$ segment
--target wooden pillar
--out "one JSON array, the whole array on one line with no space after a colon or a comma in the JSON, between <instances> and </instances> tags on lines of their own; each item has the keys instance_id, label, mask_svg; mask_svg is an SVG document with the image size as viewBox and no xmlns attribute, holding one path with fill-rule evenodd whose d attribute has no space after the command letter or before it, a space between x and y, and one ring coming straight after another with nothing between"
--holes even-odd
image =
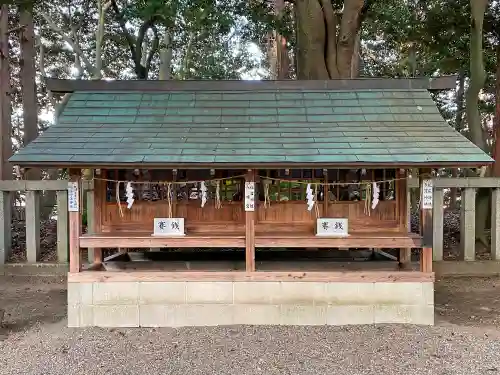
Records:
<instances>
[{"instance_id":1,"label":"wooden pillar","mask_svg":"<svg viewBox=\"0 0 500 375\"><path fill-rule=\"evenodd\" d=\"M328 171L327 169L323 169L323 171L325 183L323 191L323 217L327 218L328 217L328 213L329 207L328 209L329 203L329 187L328 182L329 184L328 175Z\"/></svg>"},{"instance_id":2,"label":"wooden pillar","mask_svg":"<svg viewBox=\"0 0 500 375\"><path fill-rule=\"evenodd\" d=\"M80 272L81 266L81 258L79 242L79 238L81 233L80 196L80 188L79 184L80 180L80 170L76 169L70 169L69 172L70 178L69 182L76 182L78 187L75 194L74 190L70 190L68 193L69 217L69 233L70 265L70 272L73 273Z\"/></svg>"},{"instance_id":3,"label":"wooden pillar","mask_svg":"<svg viewBox=\"0 0 500 375\"><path fill-rule=\"evenodd\" d=\"M95 234L99 232L101 227L102 187L102 181L98 180L87 181L87 188L86 192L87 200L87 218L88 234ZM88 263L98 264L102 263L102 248L88 248ZM93 176L93 170L91 176Z\"/></svg>"},{"instance_id":4,"label":"wooden pillar","mask_svg":"<svg viewBox=\"0 0 500 375\"><path fill-rule=\"evenodd\" d=\"M419 174L420 188L420 233L422 237L423 245L421 252L420 261L420 271L427 273L432 272L432 239L427 237L432 235L432 208L424 208L423 195L424 197L424 180L428 180L432 177L430 176L432 169L422 169Z\"/></svg>"},{"instance_id":5,"label":"wooden pillar","mask_svg":"<svg viewBox=\"0 0 500 375\"><path fill-rule=\"evenodd\" d=\"M397 212L399 217L398 220L400 224L400 230L403 232L411 232L411 227L410 218L408 214L408 210L410 203L408 196L408 190L409 192L408 184L406 179L403 180L395 181L396 189L396 200L398 208L396 212ZM411 248L399 248L399 266L405 269L411 267ZM408 174L406 170L399 170L399 173L395 174L400 178L407 178Z\"/></svg>"},{"instance_id":6,"label":"wooden pillar","mask_svg":"<svg viewBox=\"0 0 500 375\"><path fill-rule=\"evenodd\" d=\"M460 215L460 259L467 261L475 261L475 213L476 193L476 189L472 188L464 188L462 191Z\"/></svg>"},{"instance_id":7,"label":"wooden pillar","mask_svg":"<svg viewBox=\"0 0 500 375\"><path fill-rule=\"evenodd\" d=\"M68 191L67 190L63 191L57 191L57 263L68 263L68 245L69 247L68 240Z\"/></svg>"},{"instance_id":8,"label":"wooden pillar","mask_svg":"<svg viewBox=\"0 0 500 375\"><path fill-rule=\"evenodd\" d=\"M5 264L10 256L11 254L11 240L12 240L11 236L12 210L12 193L4 191L0 191L0 265Z\"/></svg>"},{"instance_id":9,"label":"wooden pillar","mask_svg":"<svg viewBox=\"0 0 500 375\"><path fill-rule=\"evenodd\" d=\"M26 206L25 210L26 216L26 241L27 263L37 263L40 259L40 225L41 221L40 212L40 191L26 191Z\"/></svg>"},{"instance_id":10,"label":"wooden pillar","mask_svg":"<svg viewBox=\"0 0 500 375\"><path fill-rule=\"evenodd\" d=\"M491 258L494 260L500 260L500 198L500 189L497 188L492 191L492 202L491 231Z\"/></svg>"},{"instance_id":11,"label":"wooden pillar","mask_svg":"<svg viewBox=\"0 0 500 375\"><path fill-rule=\"evenodd\" d=\"M432 210L433 230L433 261L443 261L443 248L444 246L443 241L444 233L443 235L444 217L444 190L441 188L434 188L433 193L433 206Z\"/></svg>"},{"instance_id":12,"label":"wooden pillar","mask_svg":"<svg viewBox=\"0 0 500 375\"><path fill-rule=\"evenodd\" d=\"M245 195L244 199L245 209L245 248L246 272L255 272L255 213L257 204L255 197L253 197L254 205L253 207L246 207L247 200L253 200L247 196L251 189L249 189L245 186ZM245 180L245 185L248 183L253 184L253 191L255 194L255 170L248 170Z\"/></svg>"}]
</instances>

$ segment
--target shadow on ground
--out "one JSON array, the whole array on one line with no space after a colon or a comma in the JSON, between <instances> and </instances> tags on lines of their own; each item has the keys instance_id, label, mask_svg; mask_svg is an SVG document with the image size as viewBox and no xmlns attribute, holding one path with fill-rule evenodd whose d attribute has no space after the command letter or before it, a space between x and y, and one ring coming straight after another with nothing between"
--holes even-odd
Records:
<instances>
[{"instance_id":1,"label":"shadow on ground","mask_svg":"<svg viewBox=\"0 0 500 375\"><path fill-rule=\"evenodd\" d=\"M0 276L0 307L5 310L5 315L0 330L0 340L4 339L11 333L27 329L37 323L54 323L66 318L66 280L63 278L43 277L30 277Z\"/></svg>"}]
</instances>

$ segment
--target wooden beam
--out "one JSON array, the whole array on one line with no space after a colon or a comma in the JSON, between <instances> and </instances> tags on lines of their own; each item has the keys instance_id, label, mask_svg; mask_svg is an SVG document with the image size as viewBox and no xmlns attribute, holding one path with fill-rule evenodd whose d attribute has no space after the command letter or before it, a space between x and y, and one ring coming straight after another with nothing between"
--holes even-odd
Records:
<instances>
[{"instance_id":1,"label":"wooden beam","mask_svg":"<svg viewBox=\"0 0 500 375\"><path fill-rule=\"evenodd\" d=\"M12 244L11 229L12 219L12 204L13 200L12 197L12 193L0 191L0 266L6 263L11 254Z\"/></svg>"},{"instance_id":2,"label":"wooden beam","mask_svg":"<svg viewBox=\"0 0 500 375\"><path fill-rule=\"evenodd\" d=\"M0 181L0 191L10 191L14 192L19 191L66 191L68 186L68 180L14 180L12 181ZM83 188L84 190L88 189L91 185L91 181L83 181Z\"/></svg>"},{"instance_id":3,"label":"wooden beam","mask_svg":"<svg viewBox=\"0 0 500 375\"><path fill-rule=\"evenodd\" d=\"M433 234L433 261L443 261L444 233L444 190L440 188L434 188L433 195L433 199L432 218L433 222L432 226Z\"/></svg>"},{"instance_id":4,"label":"wooden beam","mask_svg":"<svg viewBox=\"0 0 500 375\"><path fill-rule=\"evenodd\" d=\"M249 272L255 272L255 221L257 206L258 202L255 196L255 203L253 211L245 211L245 249L246 271ZM249 170L245 177L245 182L250 182L255 184L256 178L256 170ZM242 199L245 200L245 197Z\"/></svg>"},{"instance_id":5,"label":"wooden beam","mask_svg":"<svg viewBox=\"0 0 500 375\"><path fill-rule=\"evenodd\" d=\"M26 195L26 233L26 241L27 263L37 263L40 259L40 225L41 221L40 212L40 191L28 191Z\"/></svg>"},{"instance_id":6,"label":"wooden beam","mask_svg":"<svg viewBox=\"0 0 500 375\"><path fill-rule=\"evenodd\" d=\"M191 80L187 81L175 80L117 80L113 81L97 80L69 80L47 79L47 89L54 92L69 93L76 91L175 91L183 90L190 91L211 91L216 90L233 91L248 91L257 90L261 91L304 90L343 90L347 91L358 90L439 90L452 89L456 87L457 76L445 76L429 78L402 78L398 79L388 78L370 78L323 80L277 80L273 81L211 80Z\"/></svg>"},{"instance_id":7,"label":"wooden beam","mask_svg":"<svg viewBox=\"0 0 500 375\"><path fill-rule=\"evenodd\" d=\"M97 162L72 162L68 160L64 162L58 161L30 161L16 161L15 164L26 167L61 168L74 168L129 169L137 168L158 169L172 169L176 168L187 169L245 169L250 168L273 169L314 169L318 167L318 163L314 162L300 164L293 162L259 163L259 164L244 162L205 162L201 163L195 162L174 162L170 163L160 162L126 162L128 163L107 161ZM354 169L364 168L368 169L375 168L443 168L447 167L454 168L476 168L494 163L493 159L488 162L479 161L463 162L442 162L438 164L425 162L381 162L377 163L367 162L357 162L359 163L347 162L321 163L321 166L331 169Z\"/></svg>"},{"instance_id":8,"label":"wooden beam","mask_svg":"<svg viewBox=\"0 0 500 375\"><path fill-rule=\"evenodd\" d=\"M476 193L476 189L468 187L463 189L462 192L460 212L460 254L461 260L470 261L475 261L475 227Z\"/></svg>"},{"instance_id":9,"label":"wooden beam","mask_svg":"<svg viewBox=\"0 0 500 375\"><path fill-rule=\"evenodd\" d=\"M159 282L168 281L284 281L319 282L364 282L368 283L381 282L433 282L435 278L433 273L426 273L411 271L375 271L327 272L241 272L233 271L229 272L203 271L167 272L162 271L152 272L142 272L138 271L126 272L105 272L92 271L68 274L68 283L75 283L145 281Z\"/></svg>"},{"instance_id":10,"label":"wooden beam","mask_svg":"<svg viewBox=\"0 0 500 375\"><path fill-rule=\"evenodd\" d=\"M425 238L429 233L432 233L432 209L426 209L422 208L423 185L423 181L431 178L426 176L433 171L429 169L421 169L419 174L420 188L420 233L423 238L423 247L421 251L420 260L420 271L426 273L432 272L432 245L428 242L432 242L429 239Z\"/></svg>"},{"instance_id":11,"label":"wooden beam","mask_svg":"<svg viewBox=\"0 0 500 375\"><path fill-rule=\"evenodd\" d=\"M455 187L460 188L500 188L500 177L469 177L467 178L437 178L433 179L433 185L437 188L451 188Z\"/></svg>"},{"instance_id":12,"label":"wooden beam","mask_svg":"<svg viewBox=\"0 0 500 375\"><path fill-rule=\"evenodd\" d=\"M68 213L69 219L69 231L70 265L70 273L75 273L80 272L81 266L81 258L79 238L81 234L81 217L80 210L82 210L82 207L80 207L80 189L78 189L76 198L78 202L78 211ZM74 169L69 169L70 178L70 182L75 182L79 183L80 179L80 170ZM67 199L75 199L75 197L70 197Z\"/></svg>"},{"instance_id":13,"label":"wooden beam","mask_svg":"<svg viewBox=\"0 0 500 375\"><path fill-rule=\"evenodd\" d=\"M202 247L227 248L228 247L245 248L245 237L241 236L205 235L174 237L165 237L151 236L151 234L136 235L132 234L119 235L115 235L109 234L90 235L86 234L81 236L79 240L80 247L85 248L93 247L110 248L179 248Z\"/></svg>"},{"instance_id":14,"label":"wooden beam","mask_svg":"<svg viewBox=\"0 0 500 375\"><path fill-rule=\"evenodd\" d=\"M68 190L61 191L56 191L57 201L57 259L58 263L68 263L68 248L69 244L68 237Z\"/></svg>"},{"instance_id":15,"label":"wooden beam","mask_svg":"<svg viewBox=\"0 0 500 375\"><path fill-rule=\"evenodd\" d=\"M500 189L495 189L492 193L492 198L491 229L491 258L494 260L500 260L500 198Z\"/></svg>"}]
</instances>

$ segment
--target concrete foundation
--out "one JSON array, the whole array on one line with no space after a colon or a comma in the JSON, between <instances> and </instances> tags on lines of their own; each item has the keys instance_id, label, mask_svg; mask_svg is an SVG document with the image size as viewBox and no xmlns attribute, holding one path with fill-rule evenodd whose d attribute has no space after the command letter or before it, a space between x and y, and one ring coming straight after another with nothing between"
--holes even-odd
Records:
<instances>
[{"instance_id":1,"label":"concrete foundation","mask_svg":"<svg viewBox=\"0 0 500 375\"><path fill-rule=\"evenodd\" d=\"M170 327L231 325L235 324L264 325L339 325L385 323L404 323L426 325L434 325L434 282L311 282L289 281L155 281L121 282L69 282L68 287L68 327L98 326L103 327Z\"/></svg>"}]
</instances>

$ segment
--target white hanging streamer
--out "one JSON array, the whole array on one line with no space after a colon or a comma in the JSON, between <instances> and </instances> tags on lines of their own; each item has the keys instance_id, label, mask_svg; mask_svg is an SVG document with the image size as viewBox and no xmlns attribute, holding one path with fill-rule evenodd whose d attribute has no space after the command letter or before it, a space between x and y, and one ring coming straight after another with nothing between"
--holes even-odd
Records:
<instances>
[{"instance_id":1,"label":"white hanging streamer","mask_svg":"<svg viewBox=\"0 0 500 375\"><path fill-rule=\"evenodd\" d=\"M131 208L134 202L134 195L133 188L131 182L127 182L126 189L125 188L126 193L127 201L126 199L128 209L132 209Z\"/></svg>"},{"instance_id":2,"label":"white hanging streamer","mask_svg":"<svg viewBox=\"0 0 500 375\"><path fill-rule=\"evenodd\" d=\"M207 201L207 192L208 190L206 186L205 181L203 181L200 183L201 197L201 207L203 208Z\"/></svg>"},{"instance_id":3,"label":"white hanging streamer","mask_svg":"<svg viewBox=\"0 0 500 375\"><path fill-rule=\"evenodd\" d=\"M313 208L315 203L314 198L314 193L311 187L311 184L307 184L306 192L306 196L308 208L308 211L311 211Z\"/></svg>"},{"instance_id":4,"label":"white hanging streamer","mask_svg":"<svg viewBox=\"0 0 500 375\"><path fill-rule=\"evenodd\" d=\"M375 209L379 201L379 197L380 189L379 185L377 183L373 182L372 187L372 191L373 195L371 208L373 209L371 210Z\"/></svg>"}]
</instances>

